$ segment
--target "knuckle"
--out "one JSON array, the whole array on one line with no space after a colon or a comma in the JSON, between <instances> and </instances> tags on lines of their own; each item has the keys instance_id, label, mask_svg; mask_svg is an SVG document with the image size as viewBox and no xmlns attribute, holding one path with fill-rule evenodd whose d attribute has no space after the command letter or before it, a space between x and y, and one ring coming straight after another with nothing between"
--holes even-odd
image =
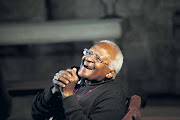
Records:
<instances>
[{"instance_id":1,"label":"knuckle","mask_svg":"<svg viewBox=\"0 0 180 120\"><path fill-rule=\"evenodd\" d=\"M56 73L55 76L59 76L59 73Z\"/></svg>"},{"instance_id":2,"label":"knuckle","mask_svg":"<svg viewBox=\"0 0 180 120\"><path fill-rule=\"evenodd\" d=\"M72 69L68 69L66 70L68 73L72 73Z\"/></svg>"},{"instance_id":3,"label":"knuckle","mask_svg":"<svg viewBox=\"0 0 180 120\"><path fill-rule=\"evenodd\" d=\"M55 80L59 78L56 76L54 76L53 79L55 79Z\"/></svg>"},{"instance_id":4,"label":"knuckle","mask_svg":"<svg viewBox=\"0 0 180 120\"><path fill-rule=\"evenodd\" d=\"M53 79L53 83L57 85L59 84L58 81L54 80Z\"/></svg>"},{"instance_id":5,"label":"knuckle","mask_svg":"<svg viewBox=\"0 0 180 120\"><path fill-rule=\"evenodd\" d=\"M57 73L61 74L64 73L65 70L61 70Z\"/></svg>"},{"instance_id":6,"label":"knuckle","mask_svg":"<svg viewBox=\"0 0 180 120\"><path fill-rule=\"evenodd\" d=\"M63 78L65 74L63 73L61 75Z\"/></svg>"},{"instance_id":7,"label":"knuckle","mask_svg":"<svg viewBox=\"0 0 180 120\"><path fill-rule=\"evenodd\" d=\"M77 76L75 76L74 79L75 81L79 80Z\"/></svg>"},{"instance_id":8,"label":"knuckle","mask_svg":"<svg viewBox=\"0 0 180 120\"><path fill-rule=\"evenodd\" d=\"M67 76L64 72L62 75L62 77L67 78Z\"/></svg>"},{"instance_id":9,"label":"knuckle","mask_svg":"<svg viewBox=\"0 0 180 120\"><path fill-rule=\"evenodd\" d=\"M72 82L76 82L76 79L74 78L73 77Z\"/></svg>"},{"instance_id":10,"label":"knuckle","mask_svg":"<svg viewBox=\"0 0 180 120\"><path fill-rule=\"evenodd\" d=\"M65 85L61 83L60 86L65 87Z\"/></svg>"},{"instance_id":11,"label":"knuckle","mask_svg":"<svg viewBox=\"0 0 180 120\"><path fill-rule=\"evenodd\" d=\"M63 76L61 76L60 75L59 80L63 80Z\"/></svg>"},{"instance_id":12,"label":"knuckle","mask_svg":"<svg viewBox=\"0 0 180 120\"><path fill-rule=\"evenodd\" d=\"M73 69L68 68L67 71L71 71Z\"/></svg>"},{"instance_id":13,"label":"knuckle","mask_svg":"<svg viewBox=\"0 0 180 120\"><path fill-rule=\"evenodd\" d=\"M68 82L70 81L65 81L66 84L70 83Z\"/></svg>"}]
</instances>

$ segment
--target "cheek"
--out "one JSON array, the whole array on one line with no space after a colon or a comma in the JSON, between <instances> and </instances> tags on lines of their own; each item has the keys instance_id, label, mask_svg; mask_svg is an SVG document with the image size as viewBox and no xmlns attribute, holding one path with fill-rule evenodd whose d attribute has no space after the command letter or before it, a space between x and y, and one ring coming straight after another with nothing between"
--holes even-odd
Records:
<instances>
[{"instance_id":1,"label":"cheek","mask_svg":"<svg viewBox=\"0 0 180 120\"><path fill-rule=\"evenodd\" d=\"M78 74L81 78L82 77L83 71L81 68L78 72Z\"/></svg>"},{"instance_id":2,"label":"cheek","mask_svg":"<svg viewBox=\"0 0 180 120\"><path fill-rule=\"evenodd\" d=\"M98 70L94 72L94 75L93 73L91 77L92 79L96 78L98 81L103 79L107 76L105 75L108 74L108 69L104 68L100 68L102 69L98 69Z\"/></svg>"},{"instance_id":3,"label":"cheek","mask_svg":"<svg viewBox=\"0 0 180 120\"><path fill-rule=\"evenodd\" d=\"M78 72L78 75L82 77L83 71L81 67Z\"/></svg>"}]
</instances>

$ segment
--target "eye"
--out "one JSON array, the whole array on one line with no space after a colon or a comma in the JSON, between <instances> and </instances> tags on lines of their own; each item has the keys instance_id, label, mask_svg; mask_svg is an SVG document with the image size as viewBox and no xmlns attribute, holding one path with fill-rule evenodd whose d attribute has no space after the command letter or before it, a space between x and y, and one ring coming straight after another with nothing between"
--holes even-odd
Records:
<instances>
[{"instance_id":1,"label":"eye","mask_svg":"<svg viewBox=\"0 0 180 120\"><path fill-rule=\"evenodd\" d=\"M92 50L88 50L88 55L93 55L94 54Z\"/></svg>"},{"instance_id":2,"label":"eye","mask_svg":"<svg viewBox=\"0 0 180 120\"><path fill-rule=\"evenodd\" d=\"M96 58L99 62L103 62L102 61L98 55L96 53Z\"/></svg>"}]
</instances>

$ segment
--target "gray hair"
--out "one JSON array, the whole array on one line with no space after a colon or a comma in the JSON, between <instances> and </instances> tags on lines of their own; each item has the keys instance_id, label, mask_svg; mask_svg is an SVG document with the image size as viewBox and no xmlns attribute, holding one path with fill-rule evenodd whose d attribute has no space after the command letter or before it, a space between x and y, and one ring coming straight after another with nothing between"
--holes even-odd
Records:
<instances>
[{"instance_id":1,"label":"gray hair","mask_svg":"<svg viewBox=\"0 0 180 120\"><path fill-rule=\"evenodd\" d=\"M104 42L110 44L116 51L117 52L115 60L111 61L109 65L109 67L111 70L115 70L116 72L115 76L112 78L114 79L121 69L122 68L123 60L123 56L122 52L118 46L113 42L108 40L102 40L99 42Z\"/></svg>"}]
</instances>

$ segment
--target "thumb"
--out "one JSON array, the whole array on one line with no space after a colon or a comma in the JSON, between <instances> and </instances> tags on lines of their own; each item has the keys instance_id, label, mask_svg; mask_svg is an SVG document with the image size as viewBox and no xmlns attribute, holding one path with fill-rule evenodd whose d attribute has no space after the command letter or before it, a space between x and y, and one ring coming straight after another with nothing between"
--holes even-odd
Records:
<instances>
[{"instance_id":1,"label":"thumb","mask_svg":"<svg viewBox=\"0 0 180 120\"><path fill-rule=\"evenodd\" d=\"M77 82L79 79L77 73L77 68L73 68L72 70L72 74L76 79Z\"/></svg>"},{"instance_id":2,"label":"thumb","mask_svg":"<svg viewBox=\"0 0 180 120\"><path fill-rule=\"evenodd\" d=\"M73 68L73 71L76 73L77 72L77 68Z\"/></svg>"}]
</instances>

